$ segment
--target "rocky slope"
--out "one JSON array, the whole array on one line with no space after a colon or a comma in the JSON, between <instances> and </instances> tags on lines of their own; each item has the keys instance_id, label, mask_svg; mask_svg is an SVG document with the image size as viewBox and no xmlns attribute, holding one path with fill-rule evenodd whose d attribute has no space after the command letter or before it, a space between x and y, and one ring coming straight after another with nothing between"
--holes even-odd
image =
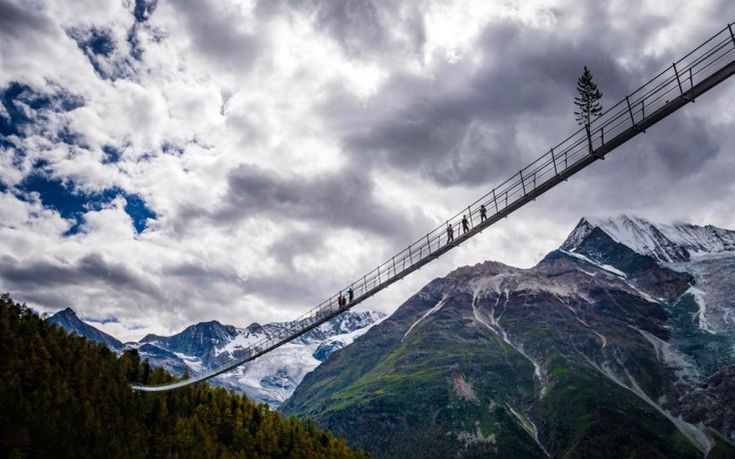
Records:
<instances>
[{"instance_id":1,"label":"rocky slope","mask_svg":"<svg viewBox=\"0 0 735 459\"><path fill-rule=\"evenodd\" d=\"M335 351L347 345L384 317L381 313L371 311L359 312L349 311L302 336L298 339L254 361L237 368L212 380L213 383L245 394L252 400L276 407L290 396L306 374L324 361ZM51 317L49 321L71 332L105 344L117 353L127 349L137 349L142 359L147 359L152 365L166 368L176 375L204 370L215 367L237 356L248 346L266 337L284 325L277 323L261 325L254 323L245 328L239 328L214 321L198 323L171 337L148 335L138 342L123 343L80 320L72 310L67 308Z\"/></svg>"},{"instance_id":2,"label":"rocky slope","mask_svg":"<svg viewBox=\"0 0 735 459\"><path fill-rule=\"evenodd\" d=\"M623 217L597 222L583 219L559 250L551 252L533 269L519 269L492 262L461 268L427 285L389 317L308 375L282 408L286 413L305 415L379 457L587 457L734 457L735 342L733 338L735 266L731 231L691 225L655 225L643 219Z\"/></svg>"}]
</instances>

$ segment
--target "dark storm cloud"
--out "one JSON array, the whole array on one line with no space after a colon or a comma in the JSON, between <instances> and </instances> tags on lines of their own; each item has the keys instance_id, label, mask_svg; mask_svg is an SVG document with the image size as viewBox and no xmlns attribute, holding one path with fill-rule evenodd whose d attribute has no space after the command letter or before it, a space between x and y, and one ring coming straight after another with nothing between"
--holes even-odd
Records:
<instances>
[{"instance_id":1,"label":"dark storm cloud","mask_svg":"<svg viewBox=\"0 0 735 459\"><path fill-rule=\"evenodd\" d=\"M238 72L249 70L264 45L262 41L254 34L238 30L238 24L232 22L232 16L222 9L223 2L191 0L174 0L174 8L184 17L193 46L201 56L218 68L225 71Z\"/></svg>"},{"instance_id":2,"label":"dark storm cloud","mask_svg":"<svg viewBox=\"0 0 735 459\"><path fill-rule=\"evenodd\" d=\"M610 95L616 96L624 94L629 75L617 65L601 43L586 43L582 46L553 31L528 29L514 22L489 26L480 43L484 53L482 66L476 71L466 64L443 64L431 85L417 77L400 76L395 78L377 98L397 104L408 85L415 89L397 110L385 110L377 117L367 115L366 120L375 119L365 126L351 131L344 138L345 149L361 162L401 168L407 171L417 170L424 176L443 186L486 183L513 172L541 152L527 151L517 127L520 122L546 118L571 119L574 86L583 66L587 65L594 69L601 86ZM557 122L549 131L549 142L561 140ZM563 125L571 131L575 126L568 122ZM379 111L386 104L376 103ZM335 105L326 103L327 110Z\"/></svg>"},{"instance_id":3,"label":"dark storm cloud","mask_svg":"<svg viewBox=\"0 0 735 459\"><path fill-rule=\"evenodd\" d=\"M651 145L654 152L659 160L664 164L672 178L680 178L697 172L705 166L707 162L715 158L721 150L720 142L710 130L702 119L686 116L678 116L663 124L657 132Z\"/></svg>"},{"instance_id":4,"label":"dark storm cloud","mask_svg":"<svg viewBox=\"0 0 735 459\"><path fill-rule=\"evenodd\" d=\"M609 107L669 64L676 56L670 52L635 56L631 64L621 65L618 60L654 37L669 22L660 16L648 15L639 21L633 21L623 30L612 26L611 12L605 4L586 3L573 13L585 17L585 27L572 34L565 31L565 19L571 12L555 11L558 21L555 28L536 28L511 20L489 23L477 45L482 51L481 66L475 69L469 62L442 63L428 82L424 76L394 74L368 108L337 90L322 106L322 112L342 134L344 148L362 168L400 168L409 173L415 172L441 186L491 184L505 178L544 152L529 148L529 139L534 139L550 147L577 129L572 112L576 81L585 65L591 68L604 95L603 106ZM657 145L659 151L668 150L665 160L667 167L695 171L697 160L713 157L719 149L714 138L706 130L687 126L677 132L691 131L693 135L683 142L661 140ZM640 8L631 1L630 12ZM706 29L702 39L715 30Z\"/></svg>"},{"instance_id":5,"label":"dark storm cloud","mask_svg":"<svg viewBox=\"0 0 735 459\"><path fill-rule=\"evenodd\" d=\"M266 215L280 219L313 222L324 231L349 228L368 231L378 235L402 238L412 227L407 218L374 199L372 179L357 169L345 169L313 176L283 175L255 166L242 164L230 173L228 180L228 190L222 206L210 214L215 222L232 222L258 215Z\"/></svg>"},{"instance_id":6,"label":"dark storm cloud","mask_svg":"<svg viewBox=\"0 0 735 459\"><path fill-rule=\"evenodd\" d=\"M312 280L310 271L302 269L295 262L295 257L306 254L312 254L322 247L325 235L315 230L307 231L288 231L286 235L276 241L267 248L268 253L278 261L279 271L272 274L258 274L242 277L233 269L220 266L207 266L200 263L184 263L166 268L161 273L167 277L178 278L187 284L197 286L197 292L208 292L203 296L225 303L232 294L232 290L220 290L221 287L234 287L243 294L253 295L275 301L292 301L296 298L310 298L314 301L324 294L323 280ZM243 260L244 264L257 269L257 260Z\"/></svg>"},{"instance_id":7,"label":"dark storm cloud","mask_svg":"<svg viewBox=\"0 0 735 459\"><path fill-rule=\"evenodd\" d=\"M163 270L163 274L167 276L171 276L183 278L187 281L199 286L210 285L217 282L234 285L241 283L241 279L234 270L222 268L217 266L213 267L195 263L183 263L177 265L168 267Z\"/></svg>"},{"instance_id":8,"label":"dark storm cloud","mask_svg":"<svg viewBox=\"0 0 735 459\"><path fill-rule=\"evenodd\" d=\"M288 234L274 242L267 250L282 266L287 266L294 270L294 258L299 255L312 254L324 247L324 234L313 228L308 230L297 230L288 232Z\"/></svg>"},{"instance_id":9,"label":"dark storm cloud","mask_svg":"<svg viewBox=\"0 0 735 459\"><path fill-rule=\"evenodd\" d=\"M732 144L733 137L728 126L713 126L712 114L704 115L692 111L698 108L696 104L687 107L654 126L611 153L604 161L589 167L576 176L557 191L551 192L543 197L545 211L558 216L564 214L570 221L581 215L608 216L627 213L668 221L672 214L691 222L679 213L684 209L693 212L701 209L727 204L723 197L730 196L734 163L722 146ZM716 94L707 94L701 98L715 98Z\"/></svg>"},{"instance_id":10,"label":"dark storm cloud","mask_svg":"<svg viewBox=\"0 0 735 459\"><path fill-rule=\"evenodd\" d=\"M32 8L22 8L15 4L6 0L0 0L0 36L4 35L13 38L21 38L27 31L50 30L51 25L47 18L42 15L32 11Z\"/></svg>"},{"instance_id":11,"label":"dark storm cloud","mask_svg":"<svg viewBox=\"0 0 735 459\"><path fill-rule=\"evenodd\" d=\"M280 273L272 275L258 275L250 277L244 281L245 290L249 293L268 300L278 302L283 302L288 304L301 303L306 306L324 297L327 291L320 282L309 282L309 278L297 277L292 277L285 273Z\"/></svg>"},{"instance_id":12,"label":"dark storm cloud","mask_svg":"<svg viewBox=\"0 0 735 459\"><path fill-rule=\"evenodd\" d=\"M0 277L4 282L6 288L25 292L38 289L42 291L48 288L52 289L73 286L87 287L101 284L117 289L139 292L155 299L160 299L161 295L157 287L152 283L143 279L120 263L106 261L99 254L90 254L83 257L74 264L57 264L42 260L19 261L9 256L3 256L0 260Z\"/></svg>"}]
</instances>

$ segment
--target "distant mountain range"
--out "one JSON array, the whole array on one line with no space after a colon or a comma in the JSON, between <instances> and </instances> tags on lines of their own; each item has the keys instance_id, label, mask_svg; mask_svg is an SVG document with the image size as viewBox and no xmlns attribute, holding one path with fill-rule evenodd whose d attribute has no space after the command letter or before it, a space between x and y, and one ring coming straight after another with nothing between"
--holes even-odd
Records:
<instances>
[{"instance_id":1,"label":"distant mountain range","mask_svg":"<svg viewBox=\"0 0 735 459\"><path fill-rule=\"evenodd\" d=\"M655 224L641 218L622 216L609 219L582 219L563 244L530 269L520 269L490 261L460 268L429 283L387 318L304 377L291 398L280 407L283 412L308 417L380 458L513 457L644 457L649 458L735 457L735 232L710 226Z\"/></svg>"},{"instance_id":2,"label":"distant mountain range","mask_svg":"<svg viewBox=\"0 0 735 459\"><path fill-rule=\"evenodd\" d=\"M256 402L264 402L276 407L291 395L306 373L312 370L329 357L331 353L349 344L386 315L372 311L358 312L349 311L313 330L294 341L254 361L213 379L212 383L243 393ZM119 353L127 349L137 349L142 359L148 359L151 365L163 367L175 374L182 375L186 371L195 372L212 368L236 356L249 345L261 340L285 325L277 323L262 325L254 323L245 328L239 328L214 321L198 323L173 336L147 335L138 342L123 343L81 320L72 309L68 308L50 316L49 321L72 333L106 345L112 350Z\"/></svg>"}]
</instances>

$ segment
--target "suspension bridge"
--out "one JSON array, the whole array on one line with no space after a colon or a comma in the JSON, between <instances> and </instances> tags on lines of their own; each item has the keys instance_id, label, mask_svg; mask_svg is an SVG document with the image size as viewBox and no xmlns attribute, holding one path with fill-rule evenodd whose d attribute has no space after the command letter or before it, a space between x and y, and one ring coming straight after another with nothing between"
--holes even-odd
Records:
<instances>
[{"instance_id":1,"label":"suspension bridge","mask_svg":"<svg viewBox=\"0 0 735 459\"><path fill-rule=\"evenodd\" d=\"M362 302L456 247L540 196L544 193L614 150L727 79L735 73L735 23L727 26L604 112L589 125L580 129L436 228L412 243L408 247L293 321L284 324L280 330L243 350L237 352L237 356L216 368L190 375L187 379L158 385L131 385L134 390L153 392L173 390L210 379L255 359L284 344L293 340ZM351 288L355 298L346 304L338 299ZM461 233L463 215L467 217L470 229ZM456 235L452 240L446 231L450 223L455 230Z\"/></svg>"}]
</instances>

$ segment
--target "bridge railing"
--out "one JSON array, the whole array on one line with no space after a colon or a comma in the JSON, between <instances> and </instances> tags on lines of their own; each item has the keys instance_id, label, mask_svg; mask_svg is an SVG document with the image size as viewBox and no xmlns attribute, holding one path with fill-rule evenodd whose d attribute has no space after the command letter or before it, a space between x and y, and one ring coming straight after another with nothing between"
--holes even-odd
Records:
<instances>
[{"instance_id":1,"label":"bridge railing","mask_svg":"<svg viewBox=\"0 0 735 459\"><path fill-rule=\"evenodd\" d=\"M673 101L693 96L692 88L699 82L704 80L735 60L735 35L732 23L592 120L589 127L582 127L518 172L388 260L291 322L286 323L282 329L238 353L236 358L210 370L192 375L191 380L203 380L233 367L314 327L332 317L344 308L338 304L338 299L352 289L355 299L347 308L360 302L386 286L459 244L542 192L566 177L591 158L600 159L599 153L609 142L633 129ZM471 230L465 234L462 229L462 217L467 216ZM454 241L448 241L447 227L450 223L454 229ZM479 206L485 206L488 218L482 219Z\"/></svg>"}]
</instances>

